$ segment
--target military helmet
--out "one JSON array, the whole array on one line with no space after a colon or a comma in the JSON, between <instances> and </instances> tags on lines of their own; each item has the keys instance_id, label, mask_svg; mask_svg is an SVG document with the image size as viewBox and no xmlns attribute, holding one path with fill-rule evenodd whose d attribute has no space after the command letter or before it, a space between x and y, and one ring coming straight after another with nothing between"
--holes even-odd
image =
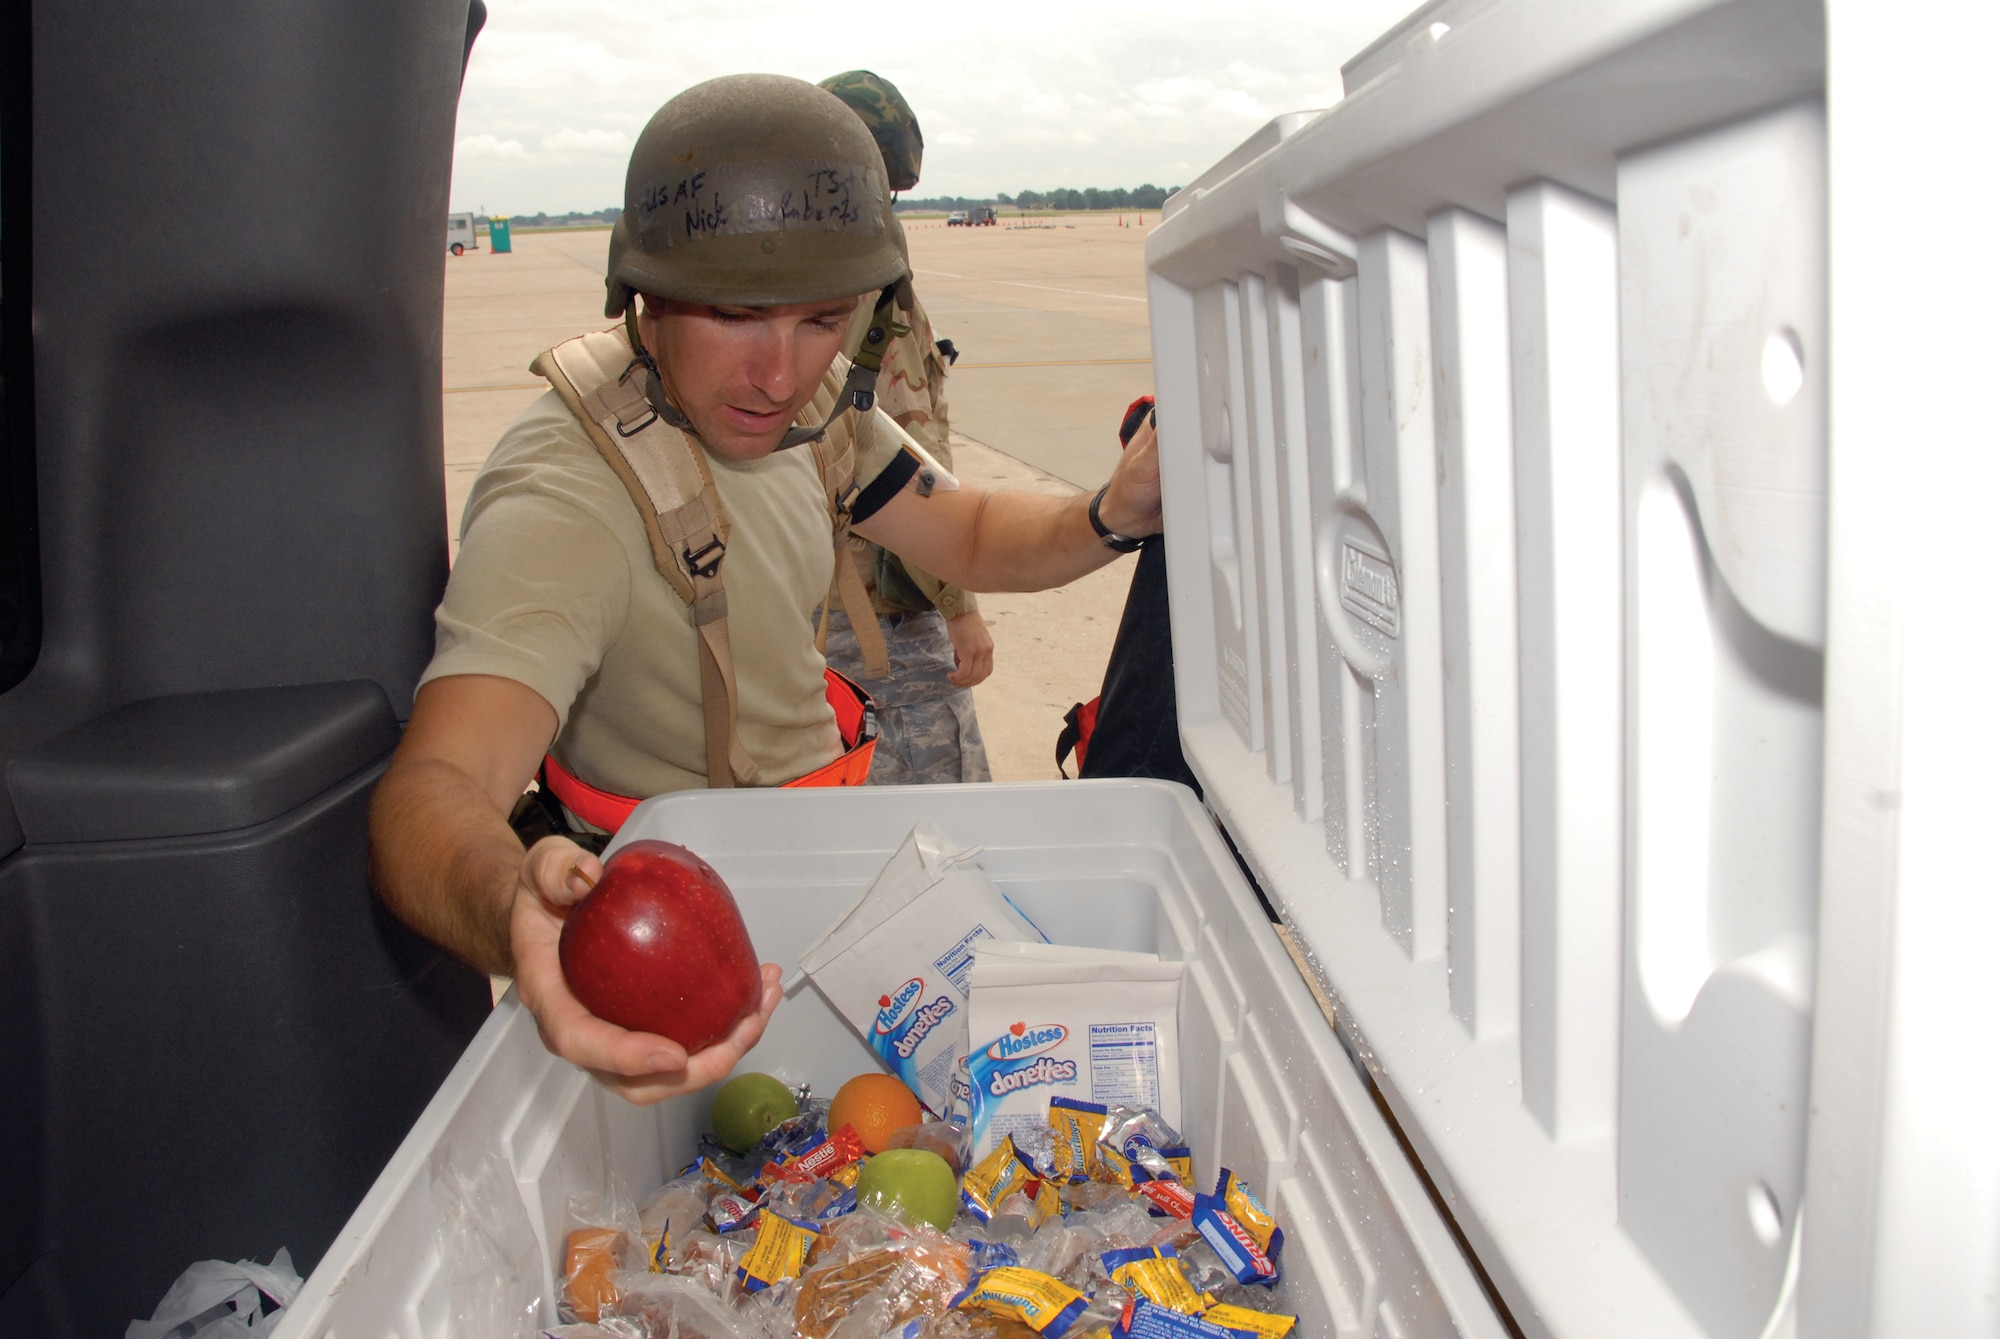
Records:
<instances>
[{"instance_id":1,"label":"military helmet","mask_svg":"<svg viewBox=\"0 0 2000 1339\"><path fill-rule=\"evenodd\" d=\"M914 188L920 176L924 139L913 111L893 83L869 70L854 70L825 79L819 84L846 103L871 131L887 166L890 189L900 192Z\"/></svg>"},{"instance_id":2,"label":"military helmet","mask_svg":"<svg viewBox=\"0 0 2000 1339\"><path fill-rule=\"evenodd\" d=\"M895 216L881 152L862 124L840 99L808 82L776 75L738 75L715 79L686 90L665 104L641 132L628 165L624 206L610 239L606 316L620 316L638 292L694 303L766 306L816 302L857 295L894 284L908 273L906 242Z\"/></svg>"}]
</instances>

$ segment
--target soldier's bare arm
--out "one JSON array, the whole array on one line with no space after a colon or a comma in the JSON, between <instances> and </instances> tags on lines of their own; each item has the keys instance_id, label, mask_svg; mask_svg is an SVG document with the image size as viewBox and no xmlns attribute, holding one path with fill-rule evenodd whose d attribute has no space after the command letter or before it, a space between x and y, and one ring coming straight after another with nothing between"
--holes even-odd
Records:
<instances>
[{"instance_id":1,"label":"soldier's bare arm","mask_svg":"<svg viewBox=\"0 0 2000 1339\"><path fill-rule=\"evenodd\" d=\"M371 806L371 868L377 891L396 914L418 931L486 972L512 976L550 1051L587 1069L632 1101L651 1102L719 1080L759 1038L780 994L776 967L767 967L760 1013L740 1025L733 1037L693 1056L667 1038L627 1031L594 1017L574 998L563 978L557 953L563 917L602 872L597 859L562 837L545 838L526 852L506 821L513 804L535 773L557 727L556 712L539 694L514 681L496 676L466 675L436 679L419 691L408 728Z\"/></svg>"},{"instance_id":2,"label":"soldier's bare arm","mask_svg":"<svg viewBox=\"0 0 2000 1339\"><path fill-rule=\"evenodd\" d=\"M854 530L944 579L975 591L1031 591L1054 588L1107 564L1119 554L1105 546L1088 519L1089 493L1063 499L1028 492L993 492L969 487L922 496L908 487ZM1137 538L1160 532L1160 490L1156 435L1150 423L1137 432L1115 468L1099 511L1101 521L1115 533Z\"/></svg>"}]
</instances>

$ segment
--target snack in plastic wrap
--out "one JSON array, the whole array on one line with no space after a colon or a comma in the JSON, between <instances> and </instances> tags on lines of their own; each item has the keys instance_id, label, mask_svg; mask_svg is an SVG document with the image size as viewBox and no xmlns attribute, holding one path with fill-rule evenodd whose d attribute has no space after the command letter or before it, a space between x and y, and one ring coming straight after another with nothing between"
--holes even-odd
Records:
<instances>
[{"instance_id":1,"label":"snack in plastic wrap","mask_svg":"<svg viewBox=\"0 0 2000 1339\"><path fill-rule=\"evenodd\" d=\"M636 1321L606 1315L596 1323L584 1322L560 1324L540 1331L537 1339L652 1339L645 1327Z\"/></svg>"},{"instance_id":2,"label":"snack in plastic wrap","mask_svg":"<svg viewBox=\"0 0 2000 1339\"><path fill-rule=\"evenodd\" d=\"M1278 1276L1278 1267L1264 1251L1253 1235L1230 1214L1220 1197L1204 1195L1196 1197L1192 1222L1239 1283L1272 1283Z\"/></svg>"},{"instance_id":3,"label":"snack in plastic wrap","mask_svg":"<svg viewBox=\"0 0 2000 1339\"><path fill-rule=\"evenodd\" d=\"M899 1333L917 1319L945 1316L971 1274L967 1254L960 1244L939 1234L918 1230L904 1233L900 1239L856 1253L842 1261L812 1268L799 1281L796 1300L796 1332L805 1339L846 1339L847 1334L873 1336Z\"/></svg>"},{"instance_id":4,"label":"snack in plastic wrap","mask_svg":"<svg viewBox=\"0 0 2000 1339\"><path fill-rule=\"evenodd\" d=\"M1209 1322L1240 1333L1245 1333L1260 1339L1284 1339L1296 1328L1297 1316L1253 1310L1239 1305L1220 1303L1209 1308L1203 1317Z\"/></svg>"},{"instance_id":5,"label":"snack in plastic wrap","mask_svg":"<svg viewBox=\"0 0 2000 1339\"><path fill-rule=\"evenodd\" d=\"M566 1241L563 1293L565 1308L577 1321L596 1322L602 1308L616 1301L620 1293L615 1277L632 1267L630 1237L619 1228L607 1226L587 1226L572 1229Z\"/></svg>"},{"instance_id":6,"label":"snack in plastic wrap","mask_svg":"<svg viewBox=\"0 0 2000 1339\"><path fill-rule=\"evenodd\" d=\"M1015 1145L1011 1136L1006 1136L964 1176L960 1197L967 1210L981 1222L990 1221L1009 1196L1029 1188L1030 1184L1039 1180L1032 1166Z\"/></svg>"},{"instance_id":7,"label":"snack in plastic wrap","mask_svg":"<svg viewBox=\"0 0 2000 1339\"><path fill-rule=\"evenodd\" d=\"M1199 1292L1191 1285L1173 1247L1138 1247L1103 1254L1103 1264L1111 1279L1141 1298L1184 1314L1200 1314L1216 1300L1212 1296Z\"/></svg>"},{"instance_id":8,"label":"snack in plastic wrap","mask_svg":"<svg viewBox=\"0 0 2000 1339\"><path fill-rule=\"evenodd\" d=\"M888 1145L890 1149L912 1148L935 1153L950 1165L955 1175L963 1175L969 1161L970 1143L969 1131L963 1125L948 1121L928 1121L923 1123L898 1129L891 1135Z\"/></svg>"},{"instance_id":9,"label":"snack in plastic wrap","mask_svg":"<svg viewBox=\"0 0 2000 1339\"><path fill-rule=\"evenodd\" d=\"M737 1280L747 1292L758 1292L775 1284L796 1277L803 1271L807 1254L820 1232L814 1224L788 1219L767 1209L759 1213L754 1243L737 1267Z\"/></svg>"},{"instance_id":10,"label":"snack in plastic wrap","mask_svg":"<svg viewBox=\"0 0 2000 1339\"><path fill-rule=\"evenodd\" d=\"M615 1317L637 1322L646 1339L748 1339L748 1332L730 1306L696 1280L669 1274L640 1276L631 1282L615 1307Z\"/></svg>"},{"instance_id":11,"label":"snack in plastic wrap","mask_svg":"<svg viewBox=\"0 0 2000 1339\"><path fill-rule=\"evenodd\" d=\"M666 1273L697 1282L714 1297L728 1299L739 1291L736 1273L738 1264L751 1248L752 1233L740 1232L726 1237L696 1229L675 1242Z\"/></svg>"},{"instance_id":12,"label":"snack in plastic wrap","mask_svg":"<svg viewBox=\"0 0 2000 1339\"><path fill-rule=\"evenodd\" d=\"M1222 1201L1232 1217L1257 1240L1260 1249L1276 1263L1285 1238L1274 1217L1257 1198L1248 1183L1227 1168L1222 1168L1214 1195Z\"/></svg>"},{"instance_id":13,"label":"snack in plastic wrap","mask_svg":"<svg viewBox=\"0 0 2000 1339\"><path fill-rule=\"evenodd\" d=\"M807 1181L831 1175L863 1157L865 1153L860 1137L851 1126L842 1126L833 1132L816 1136L802 1147L782 1154L765 1163L760 1178L767 1184L780 1180Z\"/></svg>"},{"instance_id":14,"label":"snack in plastic wrap","mask_svg":"<svg viewBox=\"0 0 2000 1339\"><path fill-rule=\"evenodd\" d=\"M672 1255L672 1243L689 1232L699 1228L716 1193L716 1185L697 1170L693 1175L684 1174L661 1187L639 1211L639 1228L651 1272L664 1272Z\"/></svg>"},{"instance_id":15,"label":"snack in plastic wrap","mask_svg":"<svg viewBox=\"0 0 2000 1339\"><path fill-rule=\"evenodd\" d=\"M1106 1105L1059 1095L1050 1099L1048 1121L1054 1136L1054 1164L1052 1170L1057 1179L1075 1182L1089 1181L1099 1165L1097 1141L1104 1128L1107 1112Z\"/></svg>"},{"instance_id":16,"label":"snack in plastic wrap","mask_svg":"<svg viewBox=\"0 0 2000 1339\"><path fill-rule=\"evenodd\" d=\"M983 1309L1006 1319L1018 1321L1045 1339L1062 1339L1086 1310L1089 1299L1057 1278L1018 1266L1001 1266L978 1275L954 1303L958 1309Z\"/></svg>"}]
</instances>

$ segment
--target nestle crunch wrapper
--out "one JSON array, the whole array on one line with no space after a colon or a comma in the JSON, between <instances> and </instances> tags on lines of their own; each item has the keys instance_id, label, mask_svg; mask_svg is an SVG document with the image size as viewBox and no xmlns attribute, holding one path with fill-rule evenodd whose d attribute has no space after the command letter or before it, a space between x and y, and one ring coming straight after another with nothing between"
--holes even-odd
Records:
<instances>
[{"instance_id":1,"label":"nestle crunch wrapper","mask_svg":"<svg viewBox=\"0 0 2000 1339\"><path fill-rule=\"evenodd\" d=\"M969 859L977 852L960 849L927 820L919 822L864 895L800 958L800 970L935 1117L949 1113L953 1064L968 1051L967 992L975 945L1000 941L1041 941L1043 937Z\"/></svg>"},{"instance_id":2,"label":"nestle crunch wrapper","mask_svg":"<svg viewBox=\"0 0 2000 1339\"><path fill-rule=\"evenodd\" d=\"M1112 1104L1157 1110L1170 1124L1180 1121L1178 1002L1183 964L1153 954L1019 942L978 944L971 973L969 1070L974 1156L980 1156L1004 1136L1048 1132L1051 1099L1060 1097L1098 1106Z\"/></svg>"}]
</instances>

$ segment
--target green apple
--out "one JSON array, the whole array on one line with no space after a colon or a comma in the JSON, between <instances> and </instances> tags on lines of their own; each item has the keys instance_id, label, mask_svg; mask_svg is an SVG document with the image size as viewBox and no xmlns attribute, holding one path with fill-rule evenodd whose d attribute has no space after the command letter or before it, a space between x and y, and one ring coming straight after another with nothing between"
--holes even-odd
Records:
<instances>
[{"instance_id":1,"label":"green apple","mask_svg":"<svg viewBox=\"0 0 2000 1339\"><path fill-rule=\"evenodd\" d=\"M711 1108L711 1124L718 1142L731 1152L740 1154L749 1151L775 1126L798 1115L798 1105L791 1091L779 1080L767 1074L752 1072L735 1075L717 1089Z\"/></svg>"},{"instance_id":2,"label":"green apple","mask_svg":"<svg viewBox=\"0 0 2000 1339\"><path fill-rule=\"evenodd\" d=\"M957 1214L959 1183L948 1162L933 1152L917 1149L891 1149L871 1157L861 1172L856 1188L859 1201L909 1224L924 1223L940 1231L947 1231Z\"/></svg>"}]
</instances>

